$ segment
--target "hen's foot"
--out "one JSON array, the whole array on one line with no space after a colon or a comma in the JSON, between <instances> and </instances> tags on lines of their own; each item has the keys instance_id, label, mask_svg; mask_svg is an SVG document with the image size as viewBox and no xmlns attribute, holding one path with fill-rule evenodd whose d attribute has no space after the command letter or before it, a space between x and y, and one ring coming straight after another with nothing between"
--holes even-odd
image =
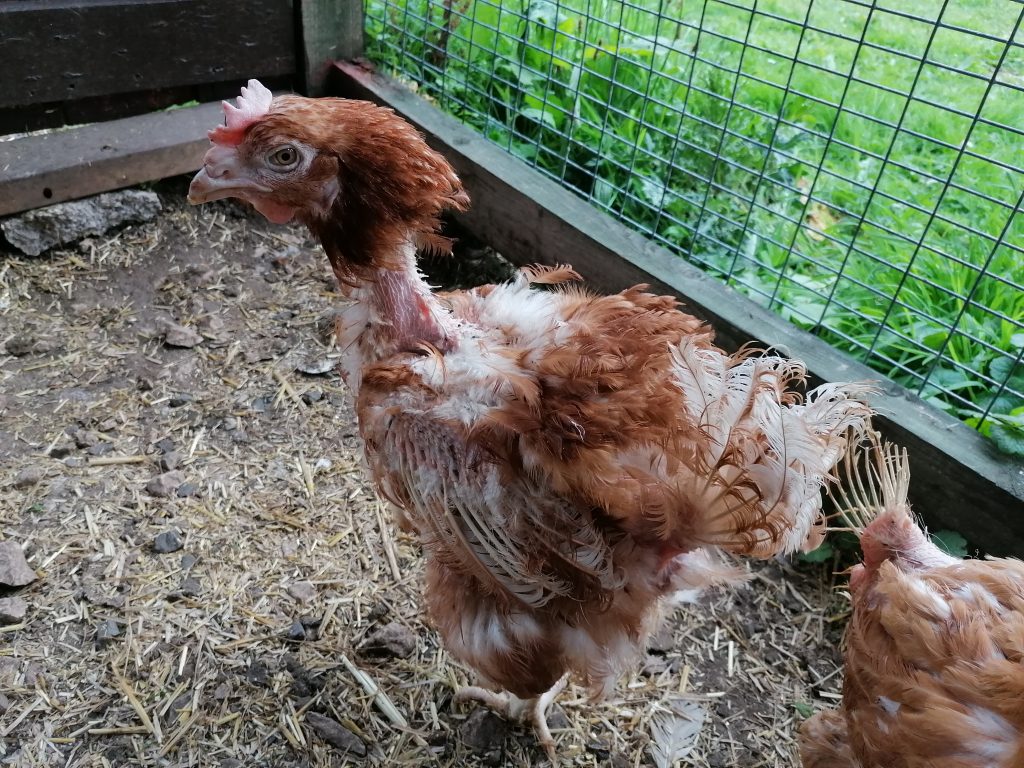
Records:
<instances>
[{"instance_id":1,"label":"hen's foot","mask_svg":"<svg viewBox=\"0 0 1024 768\"><path fill-rule=\"evenodd\" d=\"M539 741L546 751L553 766L557 765L557 755L554 741L547 723L547 710L561 691L565 688L569 677L567 673L550 689L540 696L528 699L522 699L508 692L498 692L475 686L462 687L455 693L454 700L459 703L474 700L483 704L507 719L531 724L535 730Z\"/></svg>"}]
</instances>

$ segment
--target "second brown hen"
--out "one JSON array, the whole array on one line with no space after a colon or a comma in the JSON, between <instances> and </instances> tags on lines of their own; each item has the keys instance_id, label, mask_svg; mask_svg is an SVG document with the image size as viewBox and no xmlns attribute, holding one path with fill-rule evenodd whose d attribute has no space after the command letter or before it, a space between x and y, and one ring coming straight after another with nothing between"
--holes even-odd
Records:
<instances>
[{"instance_id":1,"label":"second brown hen","mask_svg":"<svg viewBox=\"0 0 1024 768\"><path fill-rule=\"evenodd\" d=\"M960 560L940 550L914 520L907 501L909 470L906 453L877 442L865 465L848 482L851 517L871 520L859 535L865 560L850 573L853 613L846 637L843 701L840 710L819 714L805 723L801 732L801 753L805 768L1021 768L1024 764L1024 563L1016 559Z\"/></svg>"}]
</instances>

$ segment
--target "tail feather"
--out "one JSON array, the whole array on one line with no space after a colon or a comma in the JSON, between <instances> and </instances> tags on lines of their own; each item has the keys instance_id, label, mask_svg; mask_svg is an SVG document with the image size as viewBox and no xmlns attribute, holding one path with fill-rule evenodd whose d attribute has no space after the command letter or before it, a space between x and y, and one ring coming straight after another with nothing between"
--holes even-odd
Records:
<instances>
[{"instance_id":1,"label":"tail feather","mask_svg":"<svg viewBox=\"0 0 1024 768\"><path fill-rule=\"evenodd\" d=\"M908 499L910 471L907 450L892 443L884 442L879 433L872 431L866 434L867 442L851 445L843 461L843 482L836 487L834 493L839 509L839 516L847 524L841 530L851 530L859 535L880 515L886 513L911 516Z\"/></svg>"},{"instance_id":2,"label":"tail feather","mask_svg":"<svg viewBox=\"0 0 1024 768\"><path fill-rule=\"evenodd\" d=\"M867 384L827 384L812 391L802 403L788 387L804 379L805 371L801 363L771 354L755 356L748 351L730 357L715 349L700 348L687 338L673 350L677 382L683 391L689 416L706 439L697 442L695 472L682 490L699 514L695 532L699 541L737 553L764 557L790 552L814 542L815 524L821 516L821 490L832 478L836 464L865 430L872 412L864 400L871 390Z\"/></svg>"},{"instance_id":3,"label":"tail feather","mask_svg":"<svg viewBox=\"0 0 1024 768\"><path fill-rule=\"evenodd\" d=\"M889 559L907 570L952 564L960 560L945 553L930 539L924 526L914 517L909 501L910 468L907 451L889 442L884 442L878 433L872 432L867 435L866 445L853 446L844 460L845 484L834 491L839 507L838 516L847 524L841 529L854 531L859 538L865 567L872 572Z\"/></svg>"}]
</instances>

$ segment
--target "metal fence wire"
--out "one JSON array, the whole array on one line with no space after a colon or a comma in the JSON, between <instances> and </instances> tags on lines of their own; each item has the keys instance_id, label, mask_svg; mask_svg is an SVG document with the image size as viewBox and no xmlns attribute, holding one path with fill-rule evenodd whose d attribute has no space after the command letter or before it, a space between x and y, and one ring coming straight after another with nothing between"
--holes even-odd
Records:
<instances>
[{"instance_id":1,"label":"metal fence wire","mask_svg":"<svg viewBox=\"0 0 1024 768\"><path fill-rule=\"evenodd\" d=\"M1024 434L1024 195L1024 4L1018 0L763 0L365 0L368 55L386 69L418 84L421 93L579 195L800 326L815 333L1012 448Z\"/></svg>"}]
</instances>

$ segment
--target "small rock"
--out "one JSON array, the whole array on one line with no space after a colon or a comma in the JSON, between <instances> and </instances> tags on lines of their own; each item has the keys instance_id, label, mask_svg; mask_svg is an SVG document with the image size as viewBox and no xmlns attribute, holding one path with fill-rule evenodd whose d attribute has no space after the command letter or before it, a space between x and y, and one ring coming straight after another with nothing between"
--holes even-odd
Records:
<instances>
[{"instance_id":1,"label":"small rock","mask_svg":"<svg viewBox=\"0 0 1024 768\"><path fill-rule=\"evenodd\" d=\"M159 460L159 465L161 469L167 472L177 469L181 462L182 456L179 452L172 450L164 453Z\"/></svg>"},{"instance_id":2,"label":"small rock","mask_svg":"<svg viewBox=\"0 0 1024 768\"><path fill-rule=\"evenodd\" d=\"M555 704L549 711L547 715L547 722L550 729L564 729L570 727L570 721L560 705Z\"/></svg>"},{"instance_id":3,"label":"small rock","mask_svg":"<svg viewBox=\"0 0 1024 768\"><path fill-rule=\"evenodd\" d=\"M231 695L233 688L226 682L221 682L213 692L213 698L217 701L222 701L226 699Z\"/></svg>"},{"instance_id":4,"label":"small rock","mask_svg":"<svg viewBox=\"0 0 1024 768\"><path fill-rule=\"evenodd\" d=\"M19 597L9 597L7 598L0 598L0 624L16 624L23 620L27 612L28 606L25 600Z\"/></svg>"},{"instance_id":5,"label":"small rock","mask_svg":"<svg viewBox=\"0 0 1024 768\"><path fill-rule=\"evenodd\" d=\"M403 625L397 622L390 622L372 633L363 644L360 650L366 655L371 656L405 658L409 657L415 652L417 645L417 637Z\"/></svg>"},{"instance_id":6,"label":"small rock","mask_svg":"<svg viewBox=\"0 0 1024 768\"><path fill-rule=\"evenodd\" d=\"M611 748L607 742L603 741L594 741L587 743L586 747L587 751L593 754L599 763L603 763L609 759L611 755Z\"/></svg>"},{"instance_id":7,"label":"small rock","mask_svg":"<svg viewBox=\"0 0 1024 768\"><path fill-rule=\"evenodd\" d=\"M388 607L383 603L377 603L372 606L366 615L366 619L371 622L376 622L386 617L389 613Z\"/></svg>"},{"instance_id":8,"label":"small rock","mask_svg":"<svg viewBox=\"0 0 1024 768\"><path fill-rule=\"evenodd\" d=\"M258 413L262 413L268 410L268 408L273 404L274 397L269 395L264 395L254 399L251 406L252 410Z\"/></svg>"},{"instance_id":9,"label":"small rock","mask_svg":"<svg viewBox=\"0 0 1024 768\"><path fill-rule=\"evenodd\" d=\"M288 639L294 641L303 641L306 637L306 630L301 621L294 621L290 627L287 634Z\"/></svg>"},{"instance_id":10,"label":"small rock","mask_svg":"<svg viewBox=\"0 0 1024 768\"><path fill-rule=\"evenodd\" d=\"M201 594L202 590L201 582L197 578L189 576L182 580L180 591L181 596L188 597L197 597Z\"/></svg>"},{"instance_id":11,"label":"small rock","mask_svg":"<svg viewBox=\"0 0 1024 768\"><path fill-rule=\"evenodd\" d=\"M168 346L179 348L193 348L202 343L203 337L194 330L168 321L163 324L164 343Z\"/></svg>"},{"instance_id":12,"label":"small rock","mask_svg":"<svg viewBox=\"0 0 1024 768\"><path fill-rule=\"evenodd\" d=\"M194 496L198 493L198 489L196 485L190 482L186 482L178 487L176 493L179 498L188 498Z\"/></svg>"},{"instance_id":13,"label":"small rock","mask_svg":"<svg viewBox=\"0 0 1024 768\"><path fill-rule=\"evenodd\" d=\"M301 396L301 398L306 405L311 405L320 401L323 397L323 393L317 389L305 391Z\"/></svg>"},{"instance_id":14,"label":"small rock","mask_svg":"<svg viewBox=\"0 0 1024 768\"><path fill-rule=\"evenodd\" d=\"M337 362L329 358L322 357L320 358L310 358L296 365L296 370L304 374L312 376L322 375L330 372L337 367Z\"/></svg>"},{"instance_id":15,"label":"small rock","mask_svg":"<svg viewBox=\"0 0 1024 768\"><path fill-rule=\"evenodd\" d=\"M3 713L10 709L11 703L8 697L2 693L0 693L0 713Z\"/></svg>"},{"instance_id":16,"label":"small rock","mask_svg":"<svg viewBox=\"0 0 1024 768\"><path fill-rule=\"evenodd\" d=\"M147 483L146 488L147 492L154 496L164 498L170 497L185 481L184 475L181 471L175 470L158 475L153 478Z\"/></svg>"},{"instance_id":17,"label":"small rock","mask_svg":"<svg viewBox=\"0 0 1024 768\"><path fill-rule=\"evenodd\" d=\"M316 629L322 624L322 617L308 614L303 614L299 620L306 629Z\"/></svg>"},{"instance_id":18,"label":"small rock","mask_svg":"<svg viewBox=\"0 0 1024 768\"><path fill-rule=\"evenodd\" d=\"M96 640L100 643L106 643L112 640L121 634L121 630L117 622L112 619L107 619L98 626L96 632Z\"/></svg>"},{"instance_id":19,"label":"small rock","mask_svg":"<svg viewBox=\"0 0 1024 768\"><path fill-rule=\"evenodd\" d=\"M91 430L78 429L73 432L73 438L77 447L83 449L91 447L97 444L101 441L101 437L96 432Z\"/></svg>"},{"instance_id":20,"label":"small rock","mask_svg":"<svg viewBox=\"0 0 1024 768\"><path fill-rule=\"evenodd\" d=\"M30 661L24 668L23 677L26 686L31 687L41 686L45 688L47 685L47 679L42 668L39 664Z\"/></svg>"},{"instance_id":21,"label":"small rock","mask_svg":"<svg viewBox=\"0 0 1024 768\"><path fill-rule=\"evenodd\" d=\"M168 402L168 405L172 408L177 408L192 402L195 400L194 395L183 393L171 397Z\"/></svg>"},{"instance_id":22,"label":"small rock","mask_svg":"<svg viewBox=\"0 0 1024 768\"><path fill-rule=\"evenodd\" d=\"M8 340L5 345L5 351L9 354L15 357L22 357L30 354L35 346L35 340L30 336L23 334L19 334Z\"/></svg>"},{"instance_id":23,"label":"small rock","mask_svg":"<svg viewBox=\"0 0 1024 768\"><path fill-rule=\"evenodd\" d=\"M265 665L262 661L256 660L245 670L245 677L251 683L266 686L269 680L268 671Z\"/></svg>"},{"instance_id":24,"label":"small rock","mask_svg":"<svg viewBox=\"0 0 1024 768\"><path fill-rule=\"evenodd\" d=\"M306 712L305 720L322 739L342 752L358 757L365 757L367 752L365 744L360 738L333 719L315 712Z\"/></svg>"},{"instance_id":25,"label":"small rock","mask_svg":"<svg viewBox=\"0 0 1024 768\"><path fill-rule=\"evenodd\" d=\"M318 675L312 673L302 665L292 653L286 653L282 659L286 669L291 675L293 679L291 689L294 696L302 698L311 696L325 687L326 681L322 674Z\"/></svg>"},{"instance_id":26,"label":"small rock","mask_svg":"<svg viewBox=\"0 0 1024 768\"><path fill-rule=\"evenodd\" d=\"M174 450L175 450L175 443L170 437L166 437L154 443L154 447L160 452L165 454Z\"/></svg>"},{"instance_id":27,"label":"small rock","mask_svg":"<svg viewBox=\"0 0 1024 768\"><path fill-rule=\"evenodd\" d=\"M459 727L459 734L462 741L470 750L483 756L483 760L491 764L495 764L495 759L500 762L502 749L508 730L508 725L506 721L494 713L484 708L476 708Z\"/></svg>"},{"instance_id":28,"label":"small rock","mask_svg":"<svg viewBox=\"0 0 1024 768\"><path fill-rule=\"evenodd\" d=\"M270 360L274 360L277 356L277 350L270 348L265 345L261 345L256 348L247 350L243 355L244 360L249 363L261 362Z\"/></svg>"},{"instance_id":29,"label":"small rock","mask_svg":"<svg viewBox=\"0 0 1024 768\"><path fill-rule=\"evenodd\" d=\"M27 585L35 581L37 577L35 573L28 565L21 547L13 540L0 541L0 585L11 587L19 587Z\"/></svg>"},{"instance_id":30,"label":"small rock","mask_svg":"<svg viewBox=\"0 0 1024 768\"><path fill-rule=\"evenodd\" d=\"M105 442L98 442L95 444L88 447L86 452L92 456L102 456L106 455L112 451L114 447L112 443L103 441Z\"/></svg>"},{"instance_id":31,"label":"small rock","mask_svg":"<svg viewBox=\"0 0 1024 768\"><path fill-rule=\"evenodd\" d=\"M251 440L248 434L244 429L237 429L230 432L230 436L233 441L239 443L247 443Z\"/></svg>"},{"instance_id":32,"label":"small rock","mask_svg":"<svg viewBox=\"0 0 1024 768\"><path fill-rule=\"evenodd\" d=\"M81 457L75 456L69 456L63 460L63 464L67 467L72 468L77 468L82 467L86 465L86 460Z\"/></svg>"},{"instance_id":33,"label":"small rock","mask_svg":"<svg viewBox=\"0 0 1024 768\"><path fill-rule=\"evenodd\" d=\"M674 631L671 625L665 623L658 632L651 636L647 643L647 649L652 652L662 654L667 653L675 648L675 644Z\"/></svg>"},{"instance_id":34,"label":"small rock","mask_svg":"<svg viewBox=\"0 0 1024 768\"><path fill-rule=\"evenodd\" d=\"M88 235L101 235L115 227L128 222L142 222L151 220L162 210L159 198L154 192L128 189L98 195L90 198L55 204L5 219L0 226L9 243L28 255L36 256L55 246L76 241Z\"/></svg>"},{"instance_id":35,"label":"small rock","mask_svg":"<svg viewBox=\"0 0 1024 768\"><path fill-rule=\"evenodd\" d=\"M70 454L72 449L66 446L55 446L50 450L48 454L51 458L60 459L64 459Z\"/></svg>"},{"instance_id":36,"label":"small rock","mask_svg":"<svg viewBox=\"0 0 1024 768\"><path fill-rule=\"evenodd\" d=\"M177 714L190 706L193 696L193 691L186 691L173 700L170 707L170 711Z\"/></svg>"},{"instance_id":37,"label":"small rock","mask_svg":"<svg viewBox=\"0 0 1024 768\"><path fill-rule=\"evenodd\" d=\"M297 601L304 603L308 603L314 601L317 594L315 586L310 581L298 581L290 584L287 588L288 594Z\"/></svg>"},{"instance_id":38,"label":"small rock","mask_svg":"<svg viewBox=\"0 0 1024 768\"><path fill-rule=\"evenodd\" d=\"M118 609L123 608L125 601L124 595L116 593L110 594L104 591L96 584L87 583L83 589L83 595L86 599L95 604Z\"/></svg>"},{"instance_id":39,"label":"small rock","mask_svg":"<svg viewBox=\"0 0 1024 768\"><path fill-rule=\"evenodd\" d=\"M443 729L430 730L426 735L425 739L429 745L440 753L444 751L449 741L449 733Z\"/></svg>"},{"instance_id":40,"label":"small rock","mask_svg":"<svg viewBox=\"0 0 1024 768\"><path fill-rule=\"evenodd\" d=\"M185 553L181 559L181 566L182 570L190 570L198 561L198 557L191 553Z\"/></svg>"},{"instance_id":41,"label":"small rock","mask_svg":"<svg viewBox=\"0 0 1024 768\"><path fill-rule=\"evenodd\" d=\"M104 420L97 425L97 429L103 432L112 432L118 427L118 421L112 417Z\"/></svg>"},{"instance_id":42,"label":"small rock","mask_svg":"<svg viewBox=\"0 0 1024 768\"><path fill-rule=\"evenodd\" d=\"M217 341L223 341L220 337L221 332L225 329L226 325L222 318L214 314L206 317L202 320L201 325L206 335L211 336L218 337Z\"/></svg>"},{"instance_id":43,"label":"small rock","mask_svg":"<svg viewBox=\"0 0 1024 768\"><path fill-rule=\"evenodd\" d=\"M180 534L174 530L170 530L162 533L155 537L153 544L154 550L159 553L164 554L175 552L183 548L184 542Z\"/></svg>"},{"instance_id":44,"label":"small rock","mask_svg":"<svg viewBox=\"0 0 1024 768\"><path fill-rule=\"evenodd\" d=\"M22 489L30 487L39 483L43 478L45 474L44 468L39 465L31 465L21 470L16 476L13 482L13 487L17 489Z\"/></svg>"}]
</instances>

